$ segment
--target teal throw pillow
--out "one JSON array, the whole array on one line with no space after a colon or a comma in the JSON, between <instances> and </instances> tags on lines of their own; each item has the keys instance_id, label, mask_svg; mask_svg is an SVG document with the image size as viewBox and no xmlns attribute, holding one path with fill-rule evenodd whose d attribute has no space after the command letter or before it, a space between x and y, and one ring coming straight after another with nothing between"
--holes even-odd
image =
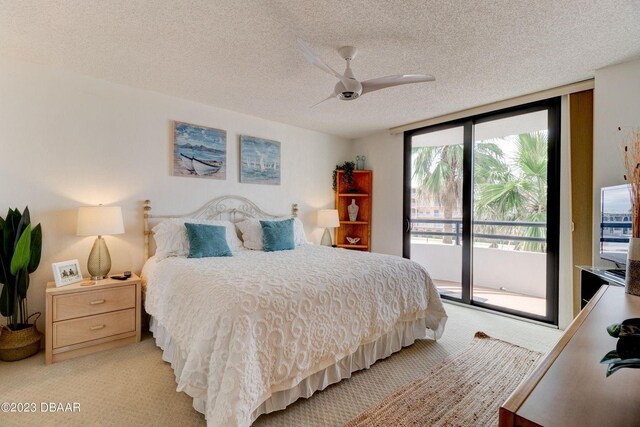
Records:
<instances>
[{"instance_id":1,"label":"teal throw pillow","mask_svg":"<svg viewBox=\"0 0 640 427\"><path fill-rule=\"evenodd\" d=\"M295 249L294 232L294 222L293 218L288 220L276 221L260 221L263 233L264 251L266 252L286 250L290 250Z\"/></svg>"},{"instance_id":2,"label":"teal throw pillow","mask_svg":"<svg viewBox=\"0 0 640 427\"><path fill-rule=\"evenodd\" d=\"M233 256L228 244L226 238L226 228L223 226L200 224L185 223L189 242L189 253L188 258L222 257Z\"/></svg>"}]
</instances>

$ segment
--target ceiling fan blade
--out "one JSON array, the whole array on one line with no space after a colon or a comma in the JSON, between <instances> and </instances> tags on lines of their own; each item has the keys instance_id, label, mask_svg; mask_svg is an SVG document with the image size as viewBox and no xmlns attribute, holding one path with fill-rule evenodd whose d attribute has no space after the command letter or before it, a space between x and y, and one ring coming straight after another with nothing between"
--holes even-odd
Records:
<instances>
[{"instance_id":1,"label":"ceiling fan blade","mask_svg":"<svg viewBox=\"0 0 640 427\"><path fill-rule=\"evenodd\" d=\"M313 108L322 103L326 101L336 97L336 95L337 94L333 93L326 98L312 105L310 108Z\"/></svg>"},{"instance_id":2,"label":"ceiling fan blade","mask_svg":"<svg viewBox=\"0 0 640 427\"><path fill-rule=\"evenodd\" d=\"M412 74L406 75L395 75L372 79L361 82L363 89L362 94L390 87L407 84L416 83L435 81L435 77L430 75Z\"/></svg>"},{"instance_id":3,"label":"ceiling fan blade","mask_svg":"<svg viewBox=\"0 0 640 427\"><path fill-rule=\"evenodd\" d=\"M312 49L304 40L298 38L297 43L299 48L308 62L339 79L347 87L349 80L343 75L339 73L332 68L323 61Z\"/></svg>"}]
</instances>

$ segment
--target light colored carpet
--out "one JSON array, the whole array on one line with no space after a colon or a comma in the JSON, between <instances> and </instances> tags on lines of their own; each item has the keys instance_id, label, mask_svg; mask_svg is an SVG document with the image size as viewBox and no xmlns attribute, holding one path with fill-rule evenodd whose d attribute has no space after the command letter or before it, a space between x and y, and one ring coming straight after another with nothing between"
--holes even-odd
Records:
<instances>
[{"instance_id":1,"label":"light colored carpet","mask_svg":"<svg viewBox=\"0 0 640 427\"><path fill-rule=\"evenodd\" d=\"M402 387L343 426L346 427L406 427L421 426L440 427L463 426L498 426L499 406L504 402L541 357L542 353L529 350L488 336L481 332L477 332L474 341L466 350L447 359L422 377Z\"/></svg>"},{"instance_id":2,"label":"light colored carpet","mask_svg":"<svg viewBox=\"0 0 640 427\"><path fill-rule=\"evenodd\" d=\"M44 353L19 362L0 362L0 402L35 402L39 410L33 414L0 413L0 425L5 426L103 426L205 426L204 416L192 409L192 400L183 393L177 393L175 379L171 366L161 360L161 351L156 347L152 338L148 336L139 343L51 365L44 366ZM283 411L261 416L253 425L258 427L293 426L339 426L386 397L399 387L424 375L447 357L465 349L471 342L476 331L481 330L493 337L540 352L548 351L561 335L560 331L554 329L450 304L445 305L449 318L443 337L437 341L420 341L363 371L306 399L300 400ZM43 413L39 411L41 402L80 402L80 413Z\"/></svg>"}]
</instances>

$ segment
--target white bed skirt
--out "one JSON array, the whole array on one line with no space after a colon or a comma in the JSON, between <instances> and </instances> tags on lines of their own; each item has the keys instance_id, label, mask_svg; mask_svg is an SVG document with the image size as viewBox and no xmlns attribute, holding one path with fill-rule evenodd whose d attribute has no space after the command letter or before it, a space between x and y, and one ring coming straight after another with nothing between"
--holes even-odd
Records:
<instances>
[{"instance_id":1,"label":"white bed skirt","mask_svg":"<svg viewBox=\"0 0 640 427\"><path fill-rule=\"evenodd\" d=\"M289 389L275 392L265 401L253 411L251 418L253 423L260 415L283 409L300 398L308 398L315 392L351 376L353 372L368 368L378 360L385 358L420 339L428 338L433 339L440 335L442 331L432 331L427 328L425 319L419 319L414 321L401 322L389 333L372 342L362 345L352 354L342 359L337 363L315 373L304 379L297 385ZM150 329L156 341L157 346L163 350L163 360L171 364L177 379L181 376L185 361L167 330L151 316ZM207 391L188 385L176 391L183 391L193 398L193 406L198 412L206 414L205 401L202 397L206 395Z\"/></svg>"}]
</instances>

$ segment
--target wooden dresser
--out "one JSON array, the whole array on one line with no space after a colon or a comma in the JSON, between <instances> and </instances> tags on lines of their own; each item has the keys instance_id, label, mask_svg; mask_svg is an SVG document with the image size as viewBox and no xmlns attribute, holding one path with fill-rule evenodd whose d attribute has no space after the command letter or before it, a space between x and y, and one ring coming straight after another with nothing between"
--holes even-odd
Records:
<instances>
[{"instance_id":1,"label":"wooden dresser","mask_svg":"<svg viewBox=\"0 0 640 427\"><path fill-rule=\"evenodd\" d=\"M56 288L54 282L49 282L46 291L46 363L48 364L139 341L141 334L141 280L137 275L133 275L128 279L123 281L111 279L100 280L97 284L87 286L88 280L63 287Z\"/></svg>"},{"instance_id":2,"label":"wooden dresser","mask_svg":"<svg viewBox=\"0 0 640 427\"><path fill-rule=\"evenodd\" d=\"M553 349L530 376L523 381L500 409L500 427L518 426L527 427L536 426L555 427L578 426L610 426L623 427L640 426L640 370L625 368L606 378L606 365L598 363L605 354L615 349L617 340L607 334L606 327L611 324L619 323L628 318L640 317L640 297L627 295L622 287L603 286L579 314Z\"/></svg>"}]
</instances>

